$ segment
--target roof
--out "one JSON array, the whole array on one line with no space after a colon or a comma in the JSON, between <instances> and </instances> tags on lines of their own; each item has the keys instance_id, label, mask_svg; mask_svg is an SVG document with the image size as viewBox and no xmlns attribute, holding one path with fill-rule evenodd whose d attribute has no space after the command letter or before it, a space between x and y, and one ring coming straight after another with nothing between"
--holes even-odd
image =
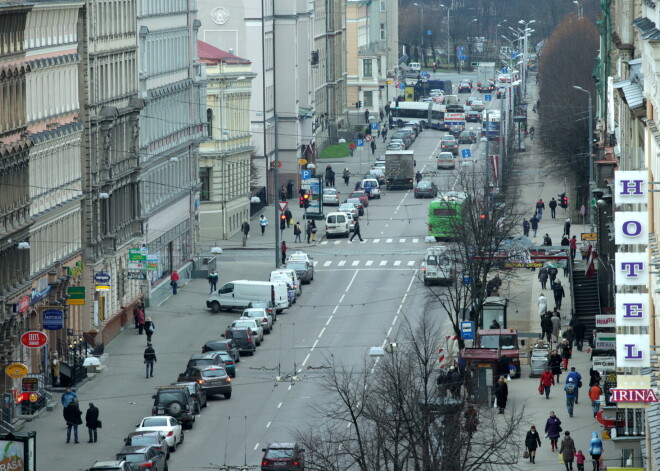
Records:
<instances>
[{"instance_id":1,"label":"roof","mask_svg":"<svg viewBox=\"0 0 660 471\"><path fill-rule=\"evenodd\" d=\"M636 19L632 22L633 26L637 28L640 32L643 40L656 41L660 40L660 30L657 29L655 23L646 17L641 17Z\"/></svg>"},{"instance_id":2,"label":"roof","mask_svg":"<svg viewBox=\"0 0 660 471\"><path fill-rule=\"evenodd\" d=\"M208 64L217 64L221 63L234 64L251 64L251 61L247 60L215 47L203 41L197 40L198 55L200 62Z\"/></svg>"},{"instance_id":3,"label":"roof","mask_svg":"<svg viewBox=\"0 0 660 471\"><path fill-rule=\"evenodd\" d=\"M624 95L626 101L630 109L633 109L644 106L644 99L642 87L640 85L637 81L629 80L614 83L614 88L621 89Z\"/></svg>"}]
</instances>

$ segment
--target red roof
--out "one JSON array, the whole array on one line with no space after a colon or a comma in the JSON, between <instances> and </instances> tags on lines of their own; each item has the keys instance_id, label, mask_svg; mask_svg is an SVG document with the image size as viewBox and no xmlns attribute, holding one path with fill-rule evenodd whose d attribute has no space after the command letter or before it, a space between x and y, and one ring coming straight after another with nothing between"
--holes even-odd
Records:
<instances>
[{"instance_id":1,"label":"red roof","mask_svg":"<svg viewBox=\"0 0 660 471\"><path fill-rule=\"evenodd\" d=\"M200 62L208 64L228 63L231 64L251 64L250 61L239 57L215 47L203 41L199 40L197 41L198 53L198 57L200 58Z\"/></svg>"}]
</instances>

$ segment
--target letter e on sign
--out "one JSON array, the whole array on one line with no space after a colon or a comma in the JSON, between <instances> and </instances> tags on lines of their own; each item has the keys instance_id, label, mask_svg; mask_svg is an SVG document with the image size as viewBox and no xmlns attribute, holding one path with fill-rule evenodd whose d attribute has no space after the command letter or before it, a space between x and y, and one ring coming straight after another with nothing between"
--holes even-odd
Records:
<instances>
[{"instance_id":1,"label":"letter e on sign","mask_svg":"<svg viewBox=\"0 0 660 471\"><path fill-rule=\"evenodd\" d=\"M38 348L42 347L46 344L48 340L47 336L43 332L37 331L28 331L21 336L21 344L29 348Z\"/></svg>"}]
</instances>

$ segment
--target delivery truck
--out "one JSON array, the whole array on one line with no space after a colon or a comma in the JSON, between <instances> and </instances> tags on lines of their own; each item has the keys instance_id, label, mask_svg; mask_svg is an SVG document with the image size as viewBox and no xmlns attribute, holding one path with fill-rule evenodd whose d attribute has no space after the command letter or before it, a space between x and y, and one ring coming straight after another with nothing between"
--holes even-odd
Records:
<instances>
[{"instance_id":1,"label":"delivery truck","mask_svg":"<svg viewBox=\"0 0 660 471\"><path fill-rule=\"evenodd\" d=\"M387 151L385 155L385 181L387 190L398 189L413 189L414 185L415 173L414 166L415 168L414 151L410 150L398 150L396 151Z\"/></svg>"}]
</instances>

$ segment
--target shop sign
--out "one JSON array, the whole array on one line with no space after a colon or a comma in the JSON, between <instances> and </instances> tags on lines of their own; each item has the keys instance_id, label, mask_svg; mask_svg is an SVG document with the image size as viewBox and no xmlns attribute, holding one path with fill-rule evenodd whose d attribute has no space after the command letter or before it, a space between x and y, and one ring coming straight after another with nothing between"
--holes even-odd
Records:
<instances>
[{"instance_id":1,"label":"shop sign","mask_svg":"<svg viewBox=\"0 0 660 471\"><path fill-rule=\"evenodd\" d=\"M85 305L85 287L80 287L74 286L76 287L67 287L67 296L68 294L67 303L69 305Z\"/></svg>"},{"instance_id":2,"label":"shop sign","mask_svg":"<svg viewBox=\"0 0 660 471\"><path fill-rule=\"evenodd\" d=\"M616 326L616 315L595 315L595 324L596 328L610 328Z\"/></svg>"},{"instance_id":3,"label":"shop sign","mask_svg":"<svg viewBox=\"0 0 660 471\"><path fill-rule=\"evenodd\" d=\"M33 403L38 401L38 397L39 397L37 393L29 393L29 398L30 402L34 402Z\"/></svg>"},{"instance_id":4,"label":"shop sign","mask_svg":"<svg viewBox=\"0 0 660 471\"><path fill-rule=\"evenodd\" d=\"M128 271L127 274L127 278L130 280L146 280L147 278L146 272L142 271Z\"/></svg>"},{"instance_id":5,"label":"shop sign","mask_svg":"<svg viewBox=\"0 0 660 471\"><path fill-rule=\"evenodd\" d=\"M38 348L42 347L47 344L48 338L43 332L39 331L28 331L22 335L20 340L22 345L29 348Z\"/></svg>"},{"instance_id":6,"label":"shop sign","mask_svg":"<svg viewBox=\"0 0 660 471\"><path fill-rule=\"evenodd\" d=\"M42 301L49 293L51 289L52 288L48 285L42 290L44 291L41 291L35 288L32 289L32 292L30 298L30 305L33 306L38 303Z\"/></svg>"},{"instance_id":7,"label":"shop sign","mask_svg":"<svg viewBox=\"0 0 660 471\"><path fill-rule=\"evenodd\" d=\"M615 369L616 365L616 358L613 356L594 356L592 360L592 369L599 371L611 371Z\"/></svg>"},{"instance_id":8,"label":"shop sign","mask_svg":"<svg viewBox=\"0 0 660 471\"><path fill-rule=\"evenodd\" d=\"M96 285L95 289L97 290L95 291L108 291L110 290L110 286L108 285Z\"/></svg>"},{"instance_id":9,"label":"shop sign","mask_svg":"<svg viewBox=\"0 0 660 471\"><path fill-rule=\"evenodd\" d=\"M141 248L139 248L129 249L129 255L128 259L131 261L146 261L147 259L148 249L145 247Z\"/></svg>"},{"instance_id":10,"label":"shop sign","mask_svg":"<svg viewBox=\"0 0 660 471\"><path fill-rule=\"evenodd\" d=\"M622 408L643 408L647 407L652 403L658 402L657 393L651 388L649 376L635 375L619 375L617 378L616 387L610 389L611 401L617 403L617 407Z\"/></svg>"},{"instance_id":11,"label":"shop sign","mask_svg":"<svg viewBox=\"0 0 660 471\"><path fill-rule=\"evenodd\" d=\"M28 368L26 365L19 363L14 363L7 366L5 370L7 375L12 378L18 379L23 378L28 374Z\"/></svg>"},{"instance_id":12,"label":"shop sign","mask_svg":"<svg viewBox=\"0 0 660 471\"><path fill-rule=\"evenodd\" d=\"M596 334L595 347L597 349L613 349L616 347L617 341L616 343L617 338L614 333L603 333L599 332Z\"/></svg>"},{"instance_id":13,"label":"shop sign","mask_svg":"<svg viewBox=\"0 0 660 471\"><path fill-rule=\"evenodd\" d=\"M648 204L648 171L617 171L615 174L615 204L619 205L624 204Z\"/></svg>"},{"instance_id":14,"label":"shop sign","mask_svg":"<svg viewBox=\"0 0 660 471\"><path fill-rule=\"evenodd\" d=\"M615 239L616 245L637 244L644 245L648 244L649 237L648 224L648 212L644 211L637 212L623 211L618 211L614 220L615 232Z\"/></svg>"},{"instance_id":15,"label":"shop sign","mask_svg":"<svg viewBox=\"0 0 660 471\"><path fill-rule=\"evenodd\" d=\"M6 439L8 440L0 440L0 447L5 450L0 460L0 469L5 470L20 471L24 471L33 469L29 467L29 462L25 456L26 446L22 441Z\"/></svg>"},{"instance_id":16,"label":"shop sign","mask_svg":"<svg viewBox=\"0 0 660 471\"><path fill-rule=\"evenodd\" d=\"M543 262L505 262L504 264L504 268L542 268L544 264Z\"/></svg>"},{"instance_id":17,"label":"shop sign","mask_svg":"<svg viewBox=\"0 0 660 471\"><path fill-rule=\"evenodd\" d=\"M641 252L630 253L620 252L615 253L615 276L617 285L628 286L647 286L649 279L649 269L648 254Z\"/></svg>"},{"instance_id":18,"label":"shop sign","mask_svg":"<svg viewBox=\"0 0 660 471\"><path fill-rule=\"evenodd\" d=\"M94 274L94 281L100 284L108 284L110 281L111 277L108 273L102 272L98 272Z\"/></svg>"},{"instance_id":19,"label":"shop sign","mask_svg":"<svg viewBox=\"0 0 660 471\"><path fill-rule=\"evenodd\" d=\"M34 376L30 377L26 377L22 378L21 382L22 392L35 392L39 390L39 378Z\"/></svg>"},{"instance_id":20,"label":"shop sign","mask_svg":"<svg viewBox=\"0 0 660 471\"><path fill-rule=\"evenodd\" d=\"M611 397L611 402L621 403L619 402L637 403L641 402L643 403L658 402L657 397L652 389L610 389Z\"/></svg>"},{"instance_id":21,"label":"shop sign","mask_svg":"<svg viewBox=\"0 0 660 471\"><path fill-rule=\"evenodd\" d=\"M59 330L63 328L64 310L56 308L43 309L43 328L47 330Z\"/></svg>"},{"instance_id":22,"label":"shop sign","mask_svg":"<svg viewBox=\"0 0 660 471\"><path fill-rule=\"evenodd\" d=\"M18 305L18 313L22 313L26 312L29 308L31 304L31 300L30 296L24 296L20 298Z\"/></svg>"},{"instance_id":23,"label":"shop sign","mask_svg":"<svg viewBox=\"0 0 660 471\"><path fill-rule=\"evenodd\" d=\"M72 277L76 277L80 275L83 271L84 267L84 265L82 261L78 261L73 267L67 267L67 274Z\"/></svg>"},{"instance_id":24,"label":"shop sign","mask_svg":"<svg viewBox=\"0 0 660 471\"><path fill-rule=\"evenodd\" d=\"M650 367L650 336L647 334L625 334L625 335L616 335L617 367L621 368L631 367L635 368Z\"/></svg>"},{"instance_id":25,"label":"shop sign","mask_svg":"<svg viewBox=\"0 0 660 471\"><path fill-rule=\"evenodd\" d=\"M616 310L616 326L629 326L633 327L648 326L649 320L649 311L648 294L628 293L616 294L615 304Z\"/></svg>"},{"instance_id":26,"label":"shop sign","mask_svg":"<svg viewBox=\"0 0 660 471\"><path fill-rule=\"evenodd\" d=\"M595 242L598 240L597 233L581 233L581 241L584 241Z\"/></svg>"}]
</instances>

